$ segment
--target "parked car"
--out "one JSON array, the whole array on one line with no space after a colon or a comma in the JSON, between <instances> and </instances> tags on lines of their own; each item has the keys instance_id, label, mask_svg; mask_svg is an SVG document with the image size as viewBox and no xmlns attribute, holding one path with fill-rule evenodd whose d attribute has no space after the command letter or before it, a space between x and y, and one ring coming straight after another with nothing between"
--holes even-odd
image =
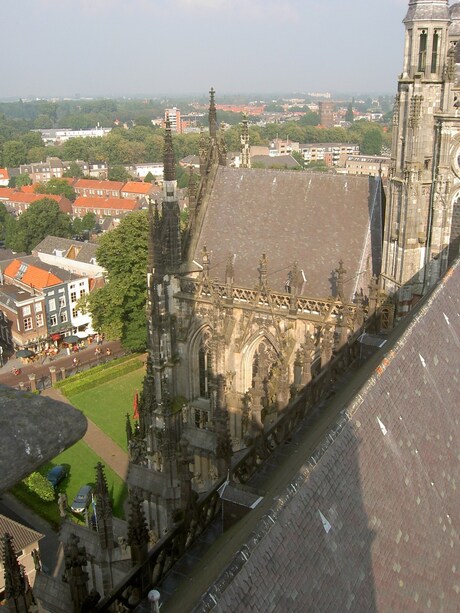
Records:
<instances>
[{"instance_id":1,"label":"parked car","mask_svg":"<svg viewBox=\"0 0 460 613\"><path fill-rule=\"evenodd\" d=\"M76 496L71 506L71 510L75 513L83 513L89 507L92 497L93 490L92 486L87 484L81 487Z\"/></svg>"},{"instance_id":2,"label":"parked car","mask_svg":"<svg viewBox=\"0 0 460 613\"><path fill-rule=\"evenodd\" d=\"M50 470L47 474L47 479L55 489L59 483L67 476L68 472L67 467L63 465L57 465Z\"/></svg>"}]
</instances>

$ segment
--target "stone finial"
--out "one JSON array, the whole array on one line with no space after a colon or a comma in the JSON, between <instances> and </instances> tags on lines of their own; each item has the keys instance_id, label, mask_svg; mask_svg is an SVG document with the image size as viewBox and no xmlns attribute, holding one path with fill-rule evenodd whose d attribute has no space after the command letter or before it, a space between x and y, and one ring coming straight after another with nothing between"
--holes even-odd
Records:
<instances>
[{"instance_id":1,"label":"stone finial","mask_svg":"<svg viewBox=\"0 0 460 613\"><path fill-rule=\"evenodd\" d=\"M128 522L128 529L127 536L128 542L131 548L136 547L147 549L147 545L149 541L149 534L141 497L134 493L129 496L130 512Z\"/></svg>"},{"instance_id":2,"label":"stone finial","mask_svg":"<svg viewBox=\"0 0 460 613\"><path fill-rule=\"evenodd\" d=\"M203 278L207 280L209 279L210 263L210 254L207 250L207 249L206 245L204 245L201 252L202 259L203 273L202 271Z\"/></svg>"},{"instance_id":3,"label":"stone finial","mask_svg":"<svg viewBox=\"0 0 460 613\"><path fill-rule=\"evenodd\" d=\"M343 260L339 260L339 265L335 272L336 272L337 293L337 297L343 302L345 301L344 282L346 272L347 272L343 265Z\"/></svg>"},{"instance_id":4,"label":"stone finial","mask_svg":"<svg viewBox=\"0 0 460 613\"><path fill-rule=\"evenodd\" d=\"M75 613L82 610L82 606L88 596L88 589L87 585L89 577L87 572L84 570L88 561L85 547L79 545L79 539L73 532L64 548L65 567L63 579L69 586Z\"/></svg>"},{"instance_id":5,"label":"stone finial","mask_svg":"<svg viewBox=\"0 0 460 613\"><path fill-rule=\"evenodd\" d=\"M5 589L5 598L9 605L14 605L12 610L23 611L27 611L26 602L26 594L28 586L24 571L24 567L20 565L17 559L13 542L13 538L10 534L5 533L2 539L3 547L3 558Z\"/></svg>"},{"instance_id":6,"label":"stone finial","mask_svg":"<svg viewBox=\"0 0 460 613\"><path fill-rule=\"evenodd\" d=\"M263 253L260 259L259 264L258 270L259 276L259 289L263 291L267 291L268 263L267 258L265 253Z\"/></svg>"},{"instance_id":7,"label":"stone finial","mask_svg":"<svg viewBox=\"0 0 460 613\"><path fill-rule=\"evenodd\" d=\"M112 507L106 479L104 472L104 466L99 461L96 467L96 512L97 524L101 545L105 549L113 549L114 543L113 529L112 522L113 518L112 511Z\"/></svg>"}]
</instances>

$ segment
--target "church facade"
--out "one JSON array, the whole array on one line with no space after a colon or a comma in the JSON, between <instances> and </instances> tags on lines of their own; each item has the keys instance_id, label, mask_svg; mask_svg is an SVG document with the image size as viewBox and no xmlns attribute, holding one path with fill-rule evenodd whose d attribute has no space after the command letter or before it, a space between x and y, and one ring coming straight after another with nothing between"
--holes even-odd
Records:
<instances>
[{"instance_id":1,"label":"church facade","mask_svg":"<svg viewBox=\"0 0 460 613\"><path fill-rule=\"evenodd\" d=\"M148 285L149 357L136 430L127 424L131 461L127 484L144 500L148 524L162 536L190 503L190 497L207 491L226 474L235 455L250 446L278 419L293 398L344 348L351 346L374 321L379 331L392 329L395 302L400 316L439 279L458 252L458 195L460 187L460 136L458 132L456 46L460 33L458 4L449 8L447 0L411 0L406 18L406 43L404 63L395 104L393 146L387 205L380 177L365 177L249 168L247 121L242 121L241 168L227 168L224 137L218 128L214 89L210 91L209 134L200 134L200 177L191 176L189 191L189 225L184 235L180 231L172 131L167 123L164 152L165 178L162 202L151 207Z\"/></svg>"},{"instance_id":2,"label":"church facade","mask_svg":"<svg viewBox=\"0 0 460 613\"><path fill-rule=\"evenodd\" d=\"M381 287L388 293L398 295L398 316L402 316L431 287L438 281L459 253L460 225L460 115L459 49L457 45L460 38L460 7L458 3L449 7L448 0L411 0L405 20L405 45L403 70L399 78L393 118L393 141L388 191L388 204L386 216Z\"/></svg>"}]
</instances>

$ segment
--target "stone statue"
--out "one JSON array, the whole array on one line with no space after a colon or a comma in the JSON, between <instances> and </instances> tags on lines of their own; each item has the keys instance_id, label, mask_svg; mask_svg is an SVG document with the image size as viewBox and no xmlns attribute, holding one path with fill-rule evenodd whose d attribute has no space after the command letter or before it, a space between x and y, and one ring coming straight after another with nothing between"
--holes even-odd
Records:
<instances>
[{"instance_id":1,"label":"stone statue","mask_svg":"<svg viewBox=\"0 0 460 613\"><path fill-rule=\"evenodd\" d=\"M60 516L61 518L65 518L66 516L67 502L67 497L65 493L64 492L60 492L58 496L58 504Z\"/></svg>"}]
</instances>

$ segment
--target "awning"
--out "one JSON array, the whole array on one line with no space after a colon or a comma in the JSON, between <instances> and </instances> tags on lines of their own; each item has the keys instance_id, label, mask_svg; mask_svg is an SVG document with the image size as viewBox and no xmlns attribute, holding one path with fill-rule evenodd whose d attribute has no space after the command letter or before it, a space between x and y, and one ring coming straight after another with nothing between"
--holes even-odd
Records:
<instances>
[{"instance_id":1,"label":"awning","mask_svg":"<svg viewBox=\"0 0 460 613\"><path fill-rule=\"evenodd\" d=\"M61 338L61 334L59 333L53 333L52 335L51 333L51 338L53 341L57 341Z\"/></svg>"}]
</instances>

